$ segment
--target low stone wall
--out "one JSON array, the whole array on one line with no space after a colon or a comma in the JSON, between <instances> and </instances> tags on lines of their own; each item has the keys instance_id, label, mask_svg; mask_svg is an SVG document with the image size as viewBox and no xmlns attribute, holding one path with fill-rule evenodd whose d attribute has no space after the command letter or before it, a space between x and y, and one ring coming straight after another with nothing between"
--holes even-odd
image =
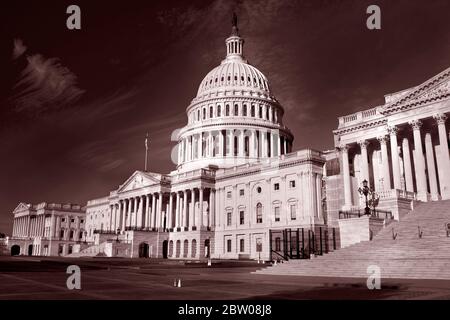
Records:
<instances>
[{"instance_id":1,"label":"low stone wall","mask_svg":"<svg viewBox=\"0 0 450 320\"><path fill-rule=\"evenodd\" d=\"M368 216L363 216L359 218L340 219L338 222L340 234L340 242L341 248L344 248L362 241L370 241L370 220Z\"/></svg>"}]
</instances>

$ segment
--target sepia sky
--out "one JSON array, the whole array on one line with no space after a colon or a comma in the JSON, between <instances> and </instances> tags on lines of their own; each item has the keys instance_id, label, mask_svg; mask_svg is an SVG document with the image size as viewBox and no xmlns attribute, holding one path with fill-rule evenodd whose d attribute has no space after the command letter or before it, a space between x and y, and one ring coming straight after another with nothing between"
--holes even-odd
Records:
<instances>
[{"instance_id":1,"label":"sepia sky","mask_svg":"<svg viewBox=\"0 0 450 320\"><path fill-rule=\"evenodd\" d=\"M374 1L358 0L310 0L284 1L280 0L150 1L18 1L0 3L0 232L11 233L12 211L19 202L68 202L84 204L89 199L106 195L129 177L136 170L144 168L144 134L150 135L150 171L167 173L175 168L169 157L175 144L171 139L173 132L186 124L185 110L194 96L203 77L225 57L225 39L231 32L231 13L237 11L240 31L245 40L244 56L267 76L274 93L286 110L284 122L295 134L294 149L311 148L322 150L333 148L332 130L337 127L337 117L383 104L383 95L417 85L450 66L450 0L417 1L409 0ZM366 28L366 7L374 3L381 7L382 30L371 31ZM71 31L66 28L66 7L74 3L81 7L81 31Z\"/></svg>"}]
</instances>

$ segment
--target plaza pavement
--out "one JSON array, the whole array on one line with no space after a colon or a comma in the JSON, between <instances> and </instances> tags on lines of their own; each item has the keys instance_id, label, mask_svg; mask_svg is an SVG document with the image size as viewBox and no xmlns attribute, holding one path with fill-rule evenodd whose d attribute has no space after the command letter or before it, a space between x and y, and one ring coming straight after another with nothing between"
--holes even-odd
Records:
<instances>
[{"instance_id":1,"label":"plaza pavement","mask_svg":"<svg viewBox=\"0 0 450 320\"><path fill-rule=\"evenodd\" d=\"M341 299L345 300L376 299L450 299L450 281L434 280L381 280L382 290L369 290L366 286L366 279L333 278L260 275L250 273L265 266L251 261L245 262L213 261L212 267L207 267L206 263L187 263L178 261L139 259L107 258L79 258L39 257L2 257L0 259L0 300L33 299L117 299L198 300L279 299ZM78 265L81 270L81 290L68 290L65 282L69 276L66 272L68 265ZM182 288L173 287L174 278L181 278Z\"/></svg>"}]
</instances>

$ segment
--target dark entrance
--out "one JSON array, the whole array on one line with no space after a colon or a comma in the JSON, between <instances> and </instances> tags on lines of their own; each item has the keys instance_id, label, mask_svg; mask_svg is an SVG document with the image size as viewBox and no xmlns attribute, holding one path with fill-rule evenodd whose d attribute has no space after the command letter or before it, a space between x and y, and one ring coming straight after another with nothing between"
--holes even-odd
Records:
<instances>
[{"instance_id":1,"label":"dark entrance","mask_svg":"<svg viewBox=\"0 0 450 320\"><path fill-rule=\"evenodd\" d=\"M149 256L149 245L146 243L144 242L139 245L139 258L148 258Z\"/></svg>"},{"instance_id":2,"label":"dark entrance","mask_svg":"<svg viewBox=\"0 0 450 320\"><path fill-rule=\"evenodd\" d=\"M270 230L270 248L272 259L309 259L313 255L321 255L336 250L338 247L337 241L338 237L336 229L325 226L316 226L312 229L300 228L294 229Z\"/></svg>"},{"instance_id":3,"label":"dark entrance","mask_svg":"<svg viewBox=\"0 0 450 320\"><path fill-rule=\"evenodd\" d=\"M205 248L204 246L205 252L205 258L209 258L210 256L210 240L208 239L206 239L204 244Z\"/></svg>"},{"instance_id":4,"label":"dark entrance","mask_svg":"<svg viewBox=\"0 0 450 320\"><path fill-rule=\"evenodd\" d=\"M167 259L168 255L168 241L166 240L163 241L162 250L162 254L164 259Z\"/></svg>"},{"instance_id":5,"label":"dark entrance","mask_svg":"<svg viewBox=\"0 0 450 320\"><path fill-rule=\"evenodd\" d=\"M33 246L31 243L28 247L28 256L32 256L33 254Z\"/></svg>"},{"instance_id":6,"label":"dark entrance","mask_svg":"<svg viewBox=\"0 0 450 320\"><path fill-rule=\"evenodd\" d=\"M16 256L20 254L20 246L18 245L13 245L11 248L11 256Z\"/></svg>"}]
</instances>

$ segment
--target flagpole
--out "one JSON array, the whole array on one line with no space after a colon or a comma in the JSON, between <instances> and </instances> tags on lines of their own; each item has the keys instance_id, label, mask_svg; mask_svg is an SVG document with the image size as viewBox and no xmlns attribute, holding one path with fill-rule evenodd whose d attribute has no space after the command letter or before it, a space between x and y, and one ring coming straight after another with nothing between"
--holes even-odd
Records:
<instances>
[{"instance_id":1,"label":"flagpole","mask_svg":"<svg viewBox=\"0 0 450 320\"><path fill-rule=\"evenodd\" d=\"M144 171L147 172L148 156L148 133L146 134L145 143L145 164Z\"/></svg>"}]
</instances>

